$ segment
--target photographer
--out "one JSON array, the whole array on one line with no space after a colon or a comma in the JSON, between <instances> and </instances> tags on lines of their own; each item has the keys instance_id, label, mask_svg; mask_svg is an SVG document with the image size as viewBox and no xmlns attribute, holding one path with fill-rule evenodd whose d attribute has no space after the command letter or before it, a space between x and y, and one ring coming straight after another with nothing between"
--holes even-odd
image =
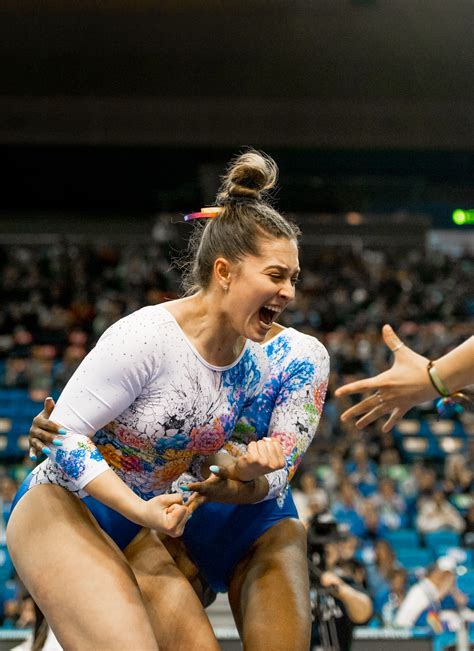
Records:
<instances>
[{"instance_id":1,"label":"photographer","mask_svg":"<svg viewBox=\"0 0 474 651\"><path fill-rule=\"evenodd\" d=\"M312 650L337 651L349 651L352 643L352 633L354 626L366 623L373 614L372 601L363 589L360 564L353 560L344 558L341 553L340 547L347 535L328 513L315 516L310 523L308 533L308 548L313 610Z\"/></svg>"}]
</instances>

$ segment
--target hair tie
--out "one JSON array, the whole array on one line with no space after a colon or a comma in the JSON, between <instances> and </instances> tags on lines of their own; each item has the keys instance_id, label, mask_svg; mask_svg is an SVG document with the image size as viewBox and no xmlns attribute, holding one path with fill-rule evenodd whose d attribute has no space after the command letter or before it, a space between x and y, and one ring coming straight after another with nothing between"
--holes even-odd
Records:
<instances>
[{"instance_id":1,"label":"hair tie","mask_svg":"<svg viewBox=\"0 0 474 651\"><path fill-rule=\"evenodd\" d=\"M201 208L201 212L196 212L190 213L184 216L184 221L190 221L196 219L209 219L217 217L223 213L224 207L214 206L210 207Z\"/></svg>"}]
</instances>

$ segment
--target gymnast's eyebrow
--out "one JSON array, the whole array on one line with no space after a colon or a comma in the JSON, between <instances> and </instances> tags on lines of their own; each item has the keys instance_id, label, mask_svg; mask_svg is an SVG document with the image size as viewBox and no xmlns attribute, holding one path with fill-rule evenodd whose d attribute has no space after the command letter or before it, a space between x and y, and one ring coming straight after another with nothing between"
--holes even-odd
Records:
<instances>
[{"instance_id":1,"label":"gymnast's eyebrow","mask_svg":"<svg viewBox=\"0 0 474 651\"><path fill-rule=\"evenodd\" d=\"M270 264L264 269L266 270L271 269L275 269L279 270L283 272L287 272L290 271L289 267L285 265L274 264ZM294 274L297 275L301 272L300 268L296 268L294 271Z\"/></svg>"}]
</instances>

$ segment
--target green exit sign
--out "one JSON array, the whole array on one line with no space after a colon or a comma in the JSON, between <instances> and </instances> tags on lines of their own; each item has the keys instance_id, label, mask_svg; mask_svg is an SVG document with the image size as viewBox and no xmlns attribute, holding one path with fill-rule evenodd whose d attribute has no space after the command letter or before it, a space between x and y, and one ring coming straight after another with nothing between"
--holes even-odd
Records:
<instances>
[{"instance_id":1,"label":"green exit sign","mask_svg":"<svg viewBox=\"0 0 474 651\"><path fill-rule=\"evenodd\" d=\"M460 209L455 209L452 215L453 222L457 225L460 226L474 224L474 209L466 209L468 210Z\"/></svg>"}]
</instances>

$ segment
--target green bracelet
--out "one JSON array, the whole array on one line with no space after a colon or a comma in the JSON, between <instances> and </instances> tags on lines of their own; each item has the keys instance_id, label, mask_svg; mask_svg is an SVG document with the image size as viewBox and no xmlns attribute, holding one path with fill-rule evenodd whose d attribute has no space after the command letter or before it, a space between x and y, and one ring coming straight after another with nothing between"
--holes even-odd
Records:
<instances>
[{"instance_id":1,"label":"green bracelet","mask_svg":"<svg viewBox=\"0 0 474 651\"><path fill-rule=\"evenodd\" d=\"M437 393L443 397L449 397L450 394L439 375L434 365L434 361L429 361L427 368L428 374L431 382Z\"/></svg>"}]
</instances>

